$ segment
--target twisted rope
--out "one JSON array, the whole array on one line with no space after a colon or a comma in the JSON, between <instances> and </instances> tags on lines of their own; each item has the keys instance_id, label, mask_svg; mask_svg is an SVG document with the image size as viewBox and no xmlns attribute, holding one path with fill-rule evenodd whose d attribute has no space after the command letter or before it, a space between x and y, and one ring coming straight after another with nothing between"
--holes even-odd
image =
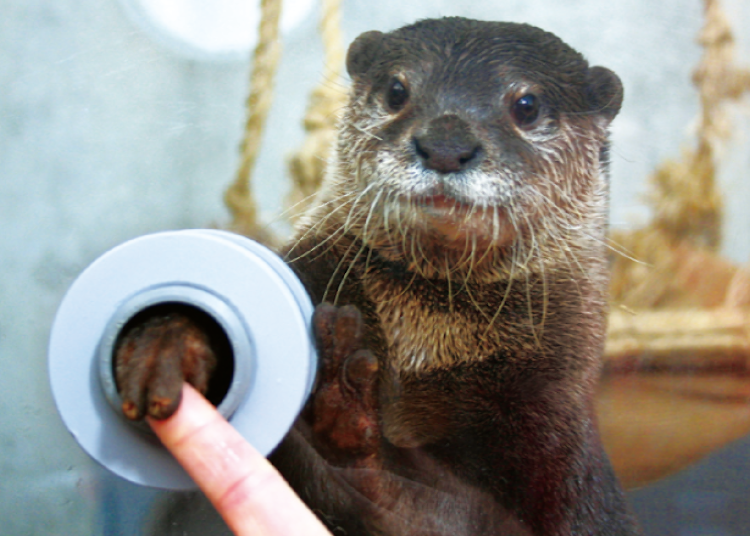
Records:
<instances>
[{"instance_id":1,"label":"twisted rope","mask_svg":"<svg viewBox=\"0 0 750 536\"><path fill-rule=\"evenodd\" d=\"M279 38L279 21L282 5L282 0L262 0L258 43L253 53L254 60L250 83L251 90L246 102L247 114L244 137L241 146L241 161L234 181L226 191L224 199L232 217L231 229L265 243L272 242L273 238L268 231L259 225L257 215L257 205L251 191L251 175L260 147L264 125L273 100L273 81L281 53L281 44Z\"/></svg>"},{"instance_id":2,"label":"twisted rope","mask_svg":"<svg viewBox=\"0 0 750 536\"><path fill-rule=\"evenodd\" d=\"M611 297L613 302L640 309L666 306L697 306L695 292L683 287L677 274L684 271L685 258L693 248L715 253L721 244L723 209L723 200L716 183L716 166L715 159L720 143L731 135L731 127L725 108L727 101L738 99L750 89L750 72L734 63L734 39L731 26L718 0L704 0L705 22L698 39L705 51L692 77L699 92L701 111L695 148L684 151L681 159L664 161L654 172L647 200L653 211L653 219L648 226L631 232L613 233L614 240L630 253L630 257L640 259L640 263L620 257L613 266Z\"/></svg>"},{"instance_id":3,"label":"twisted rope","mask_svg":"<svg viewBox=\"0 0 750 536\"><path fill-rule=\"evenodd\" d=\"M319 26L324 48L325 71L322 82L311 93L303 124L307 135L302 147L290 160L289 169L294 184L287 201L297 215L301 214L311 202L313 194L318 190L325 174L327 157L336 138L336 129L340 112L346 101L347 93L340 83L345 52L341 32L340 0L322 0L322 12Z\"/></svg>"}]
</instances>

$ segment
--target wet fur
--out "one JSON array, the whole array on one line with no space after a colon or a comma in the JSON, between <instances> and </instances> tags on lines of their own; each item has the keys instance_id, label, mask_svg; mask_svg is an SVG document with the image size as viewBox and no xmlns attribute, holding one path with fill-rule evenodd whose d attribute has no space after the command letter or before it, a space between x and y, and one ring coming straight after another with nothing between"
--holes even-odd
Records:
<instances>
[{"instance_id":1,"label":"wet fur","mask_svg":"<svg viewBox=\"0 0 750 536\"><path fill-rule=\"evenodd\" d=\"M353 82L351 100L342 119L337 149L315 207L306 216L285 254L316 302L356 306L364 318L363 345L379 359L381 446L374 457L336 465L312 448L311 428L303 418L271 459L332 530L348 534L444 534L629 535L638 533L600 443L592 401L604 341L607 276L604 247L607 204L607 126L619 109L622 93L618 78L604 68L592 67L554 36L530 26L451 19L424 21L389 34L365 33L351 47L347 63ZM482 158L472 168L453 175L425 169L415 157L411 139L436 117L448 114L459 118L482 143ZM507 109L517 96L530 91L541 96L543 116L532 128L520 128L508 118ZM394 75L409 82L411 102L402 110L389 110L382 95ZM428 203L437 195L456 200L456 209L435 215ZM451 222L436 229L436 218Z\"/></svg>"}]
</instances>

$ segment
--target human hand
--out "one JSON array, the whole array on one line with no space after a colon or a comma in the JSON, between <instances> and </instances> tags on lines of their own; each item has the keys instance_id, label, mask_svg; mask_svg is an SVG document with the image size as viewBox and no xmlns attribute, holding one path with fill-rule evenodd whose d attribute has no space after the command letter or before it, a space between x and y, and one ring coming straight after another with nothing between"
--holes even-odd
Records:
<instances>
[{"instance_id":1,"label":"human hand","mask_svg":"<svg viewBox=\"0 0 750 536\"><path fill-rule=\"evenodd\" d=\"M213 504L233 532L238 536L284 536L302 534L313 536L331 536L318 519L306 506L272 465L260 454L190 385L184 383L180 406L172 416L164 420L147 419L150 425L159 438L191 476Z\"/></svg>"}]
</instances>

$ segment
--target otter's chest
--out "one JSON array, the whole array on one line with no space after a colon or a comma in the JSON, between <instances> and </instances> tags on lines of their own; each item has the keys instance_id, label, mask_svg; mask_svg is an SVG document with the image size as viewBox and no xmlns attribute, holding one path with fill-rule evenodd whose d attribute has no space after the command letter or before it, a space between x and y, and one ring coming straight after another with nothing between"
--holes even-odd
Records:
<instances>
[{"instance_id":1,"label":"otter's chest","mask_svg":"<svg viewBox=\"0 0 750 536\"><path fill-rule=\"evenodd\" d=\"M388 349L388 355L384 357L398 370L405 372L414 372L447 367L471 361L482 361L507 346L507 336L517 337L513 329L498 329L500 314L493 317L495 310L488 304L484 310L481 304L458 302L459 296L455 294L446 294L443 289L429 285L416 285L412 282L394 281L389 278L372 276L365 278L364 289L367 296L374 304Z\"/></svg>"}]
</instances>

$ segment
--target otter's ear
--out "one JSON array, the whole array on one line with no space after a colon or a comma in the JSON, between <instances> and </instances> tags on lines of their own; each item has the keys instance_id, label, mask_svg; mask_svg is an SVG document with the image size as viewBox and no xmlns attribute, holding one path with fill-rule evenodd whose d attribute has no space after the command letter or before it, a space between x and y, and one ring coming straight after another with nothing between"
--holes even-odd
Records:
<instances>
[{"instance_id":1,"label":"otter's ear","mask_svg":"<svg viewBox=\"0 0 750 536\"><path fill-rule=\"evenodd\" d=\"M620 111L623 99L623 86L618 76L610 70L603 67L596 67L589 68L587 92L591 111L603 118L608 125Z\"/></svg>"},{"instance_id":2,"label":"otter's ear","mask_svg":"<svg viewBox=\"0 0 750 536\"><path fill-rule=\"evenodd\" d=\"M348 50L346 62L348 74L355 80L365 73L369 69L376 57L385 35L381 32L375 31L370 31L359 35L350 46Z\"/></svg>"}]
</instances>

